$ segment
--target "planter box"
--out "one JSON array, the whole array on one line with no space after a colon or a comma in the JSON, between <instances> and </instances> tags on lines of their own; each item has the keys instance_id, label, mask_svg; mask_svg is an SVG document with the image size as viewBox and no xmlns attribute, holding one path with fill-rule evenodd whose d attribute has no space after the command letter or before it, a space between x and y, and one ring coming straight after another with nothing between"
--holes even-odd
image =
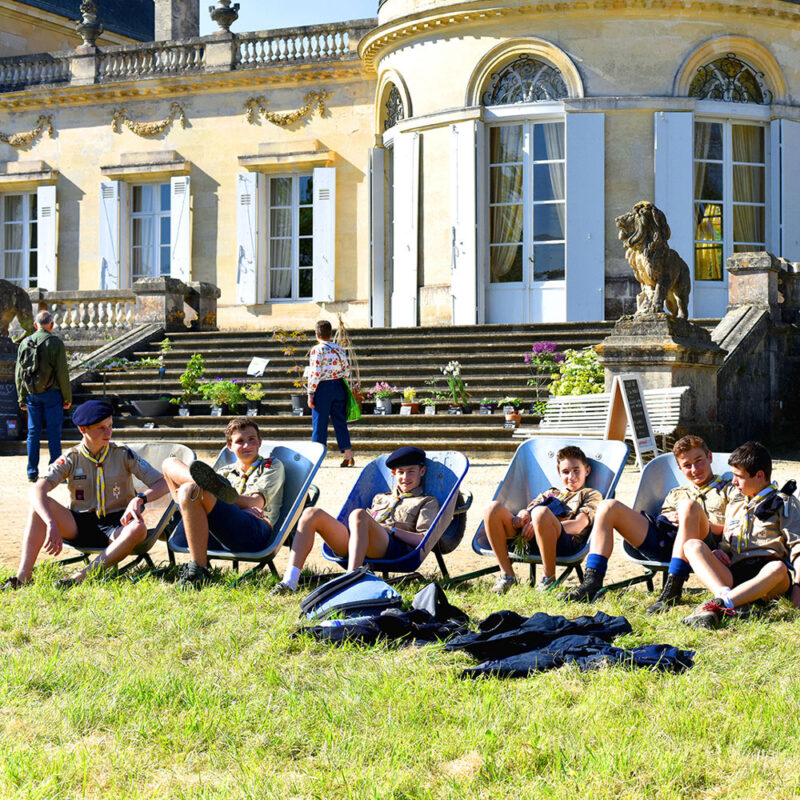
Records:
<instances>
[{"instance_id":1,"label":"planter box","mask_svg":"<svg viewBox=\"0 0 800 800\"><path fill-rule=\"evenodd\" d=\"M306 416L311 414L311 410L308 405L307 394L291 394L292 412L292 416Z\"/></svg>"},{"instance_id":2,"label":"planter box","mask_svg":"<svg viewBox=\"0 0 800 800\"><path fill-rule=\"evenodd\" d=\"M494 413L496 409L496 404L492 403L490 404L486 404L480 403L479 414L484 415L490 415Z\"/></svg>"},{"instance_id":3,"label":"planter box","mask_svg":"<svg viewBox=\"0 0 800 800\"><path fill-rule=\"evenodd\" d=\"M246 410L246 416L250 417L259 415L261 409L260 407L261 405L259 400L255 402L248 402Z\"/></svg>"},{"instance_id":4,"label":"planter box","mask_svg":"<svg viewBox=\"0 0 800 800\"><path fill-rule=\"evenodd\" d=\"M174 416L178 407L167 399L156 399L154 400L140 400L132 401L132 405L140 416L148 417Z\"/></svg>"}]
</instances>

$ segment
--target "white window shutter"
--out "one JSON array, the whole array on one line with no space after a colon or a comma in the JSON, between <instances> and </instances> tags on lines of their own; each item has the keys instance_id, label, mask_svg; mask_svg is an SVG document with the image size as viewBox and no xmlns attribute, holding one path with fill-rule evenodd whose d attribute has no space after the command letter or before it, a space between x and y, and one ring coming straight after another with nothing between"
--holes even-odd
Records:
<instances>
[{"instance_id":1,"label":"white window shutter","mask_svg":"<svg viewBox=\"0 0 800 800\"><path fill-rule=\"evenodd\" d=\"M105 290L112 289L118 289L122 287L122 267L120 233L120 226L122 213L121 204L121 197L125 189L125 184L120 181L102 181L100 185L99 256L100 278L100 287Z\"/></svg>"},{"instance_id":2,"label":"white window shutter","mask_svg":"<svg viewBox=\"0 0 800 800\"><path fill-rule=\"evenodd\" d=\"M385 180L385 148L371 148L369 164L370 188L370 229L371 299L371 327L383 327L385 323L385 239L384 222L385 206L384 202Z\"/></svg>"},{"instance_id":3,"label":"white window shutter","mask_svg":"<svg viewBox=\"0 0 800 800\"><path fill-rule=\"evenodd\" d=\"M393 284L391 302L391 327L412 327L417 325L418 271L419 157L420 150L419 132L397 133L394 139L394 179Z\"/></svg>"},{"instance_id":4,"label":"white window shutter","mask_svg":"<svg viewBox=\"0 0 800 800\"><path fill-rule=\"evenodd\" d=\"M779 151L773 146L771 156L771 163L778 165L778 206L773 203L772 216L780 220L780 237L774 237L770 247L774 252L792 262L800 261L800 123L790 120L783 119L773 121L772 127L779 126Z\"/></svg>"},{"instance_id":5,"label":"white window shutter","mask_svg":"<svg viewBox=\"0 0 800 800\"><path fill-rule=\"evenodd\" d=\"M477 261L476 238L476 141L478 126L483 124L472 120L451 125L451 243L452 251L451 274L452 320L453 325L473 325L477 323Z\"/></svg>"},{"instance_id":6,"label":"white window shutter","mask_svg":"<svg viewBox=\"0 0 800 800\"><path fill-rule=\"evenodd\" d=\"M55 185L45 185L37 187L37 216L38 256L37 288L54 292L57 288L57 222L56 189Z\"/></svg>"},{"instance_id":7,"label":"white window shutter","mask_svg":"<svg viewBox=\"0 0 800 800\"><path fill-rule=\"evenodd\" d=\"M259 303L259 293L258 276L261 234L262 200L264 176L259 173L240 173L237 178L237 304L253 305Z\"/></svg>"},{"instance_id":8,"label":"white window shutter","mask_svg":"<svg viewBox=\"0 0 800 800\"><path fill-rule=\"evenodd\" d=\"M185 282L190 281L192 276L191 262L192 252L192 224L190 191L191 187L191 180L189 176L171 177L170 186L170 237L171 247L170 276Z\"/></svg>"},{"instance_id":9,"label":"white window shutter","mask_svg":"<svg viewBox=\"0 0 800 800\"><path fill-rule=\"evenodd\" d=\"M313 169L313 302L332 302L335 298L335 230L336 194L335 190L336 170L331 167L322 167Z\"/></svg>"},{"instance_id":10,"label":"white window shutter","mask_svg":"<svg viewBox=\"0 0 800 800\"><path fill-rule=\"evenodd\" d=\"M604 113L569 113L565 115L566 143L566 320L570 322L603 320L605 315L605 187L604 156L605 152Z\"/></svg>"},{"instance_id":11,"label":"white window shutter","mask_svg":"<svg viewBox=\"0 0 800 800\"><path fill-rule=\"evenodd\" d=\"M655 112L654 184L654 203L666 216L671 232L669 245L686 261L693 275L694 255L694 215L693 211L694 177L693 147L694 135L694 115L690 112ZM689 313L691 317L694 293L691 294Z\"/></svg>"}]
</instances>

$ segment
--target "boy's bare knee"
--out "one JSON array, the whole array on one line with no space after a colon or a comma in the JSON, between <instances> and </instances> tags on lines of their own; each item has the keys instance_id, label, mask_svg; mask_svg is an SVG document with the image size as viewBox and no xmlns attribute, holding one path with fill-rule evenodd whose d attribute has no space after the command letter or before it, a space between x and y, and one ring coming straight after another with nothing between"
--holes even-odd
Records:
<instances>
[{"instance_id":1,"label":"boy's bare knee","mask_svg":"<svg viewBox=\"0 0 800 800\"><path fill-rule=\"evenodd\" d=\"M688 557L695 555L699 555L706 546L703 542L697 539L690 539L684 543L683 547L685 556Z\"/></svg>"},{"instance_id":2,"label":"boy's bare knee","mask_svg":"<svg viewBox=\"0 0 800 800\"><path fill-rule=\"evenodd\" d=\"M364 509L356 509L351 512L348 518L351 528L359 523L371 518L368 512Z\"/></svg>"},{"instance_id":3,"label":"boy's bare knee","mask_svg":"<svg viewBox=\"0 0 800 800\"><path fill-rule=\"evenodd\" d=\"M503 504L497 500L493 500L487 505L486 509L485 516L494 516L502 512L507 512L507 510Z\"/></svg>"},{"instance_id":4,"label":"boy's bare knee","mask_svg":"<svg viewBox=\"0 0 800 800\"><path fill-rule=\"evenodd\" d=\"M192 502L197 499L199 488L194 482L188 482L180 485L176 490L177 503L182 506Z\"/></svg>"},{"instance_id":5,"label":"boy's bare knee","mask_svg":"<svg viewBox=\"0 0 800 800\"><path fill-rule=\"evenodd\" d=\"M680 518L686 518L696 513L700 510L700 506L695 500L688 498L681 498L677 504L676 510Z\"/></svg>"},{"instance_id":6,"label":"boy's bare knee","mask_svg":"<svg viewBox=\"0 0 800 800\"><path fill-rule=\"evenodd\" d=\"M544 521L549 516L554 516L547 506L536 506L530 511L531 521L534 524L538 524Z\"/></svg>"},{"instance_id":7,"label":"boy's bare knee","mask_svg":"<svg viewBox=\"0 0 800 800\"><path fill-rule=\"evenodd\" d=\"M787 566L781 561L773 561L762 567L761 574L765 577L769 577L777 580L784 577L788 580L789 575Z\"/></svg>"},{"instance_id":8,"label":"boy's bare knee","mask_svg":"<svg viewBox=\"0 0 800 800\"><path fill-rule=\"evenodd\" d=\"M301 515L299 524L305 526L311 524L316 519L319 509L311 507L304 510Z\"/></svg>"}]
</instances>

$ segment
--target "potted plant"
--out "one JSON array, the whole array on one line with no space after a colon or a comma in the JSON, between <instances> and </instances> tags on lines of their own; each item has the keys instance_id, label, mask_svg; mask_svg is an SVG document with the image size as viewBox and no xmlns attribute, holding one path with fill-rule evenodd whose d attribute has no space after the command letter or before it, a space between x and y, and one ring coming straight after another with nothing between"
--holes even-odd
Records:
<instances>
[{"instance_id":1,"label":"potted plant","mask_svg":"<svg viewBox=\"0 0 800 800\"><path fill-rule=\"evenodd\" d=\"M435 393L431 393L431 395L423 398L421 402L424 408L424 415L436 415L436 410L437 398L435 397Z\"/></svg>"},{"instance_id":2,"label":"potted plant","mask_svg":"<svg viewBox=\"0 0 800 800\"><path fill-rule=\"evenodd\" d=\"M413 414L419 414L419 403L416 398L417 394L416 390L412 387L405 387L403 391L403 397L402 408L409 410L400 413Z\"/></svg>"},{"instance_id":3,"label":"potted plant","mask_svg":"<svg viewBox=\"0 0 800 800\"><path fill-rule=\"evenodd\" d=\"M451 361L441 370L447 381L450 398L450 407L447 413L458 414L469 413L469 404L468 406L469 395L466 389L466 384L461 374L461 364L457 361Z\"/></svg>"},{"instance_id":4,"label":"potted plant","mask_svg":"<svg viewBox=\"0 0 800 800\"><path fill-rule=\"evenodd\" d=\"M518 397L506 396L499 401L499 405L502 407L505 417L506 422L514 422L516 427L520 426L521 414L520 408L523 403L522 399Z\"/></svg>"},{"instance_id":5,"label":"potted plant","mask_svg":"<svg viewBox=\"0 0 800 800\"><path fill-rule=\"evenodd\" d=\"M178 381L182 388L181 396L170 399L171 403L179 405L178 412L180 416L189 416L190 403L200 392L200 385L199 380L204 376L205 366L203 356L198 353L194 353L187 362L183 373L179 376Z\"/></svg>"},{"instance_id":6,"label":"potted plant","mask_svg":"<svg viewBox=\"0 0 800 800\"><path fill-rule=\"evenodd\" d=\"M480 400L479 414L489 415L493 414L497 407L497 398L492 398L485 397Z\"/></svg>"},{"instance_id":7,"label":"potted plant","mask_svg":"<svg viewBox=\"0 0 800 800\"><path fill-rule=\"evenodd\" d=\"M265 393L261 383L248 383L243 384L241 391L243 396L247 402L246 416L256 416L259 414L261 401Z\"/></svg>"},{"instance_id":8,"label":"potted plant","mask_svg":"<svg viewBox=\"0 0 800 800\"><path fill-rule=\"evenodd\" d=\"M213 381L200 385L200 394L211 403L211 416L221 416L226 405L232 413L236 413L237 406L242 403L243 398L241 385L235 380L225 380L218 377Z\"/></svg>"},{"instance_id":9,"label":"potted plant","mask_svg":"<svg viewBox=\"0 0 800 800\"><path fill-rule=\"evenodd\" d=\"M300 362L298 355L300 351L298 341L306 336L305 332L298 330L291 331L277 327L273 331L273 339L283 345L282 354L291 359L292 365L286 370L286 374L292 376L292 386L297 391L291 392L292 415L296 416L307 415L311 413L307 400L307 382L305 378L305 368Z\"/></svg>"},{"instance_id":10,"label":"potted plant","mask_svg":"<svg viewBox=\"0 0 800 800\"><path fill-rule=\"evenodd\" d=\"M546 401L542 399L542 395L548 397L551 382L558 377L560 366L564 361L565 355L557 352L557 343L550 341L542 341L533 343L530 352L524 354L524 361L528 366L531 372L531 377L527 380L527 384L536 388L536 397L531 406L530 412L541 419L546 408Z\"/></svg>"},{"instance_id":11,"label":"potted plant","mask_svg":"<svg viewBox=\"0 0 800 800\"><path fill-rule=\"evenodd\" d=\"M398 389L385 382L377 382L367 393L368 396L373 398L375 402L375 414L391 414L393 410L391 398L397 393Z\"/></svg>"}]
</instances>

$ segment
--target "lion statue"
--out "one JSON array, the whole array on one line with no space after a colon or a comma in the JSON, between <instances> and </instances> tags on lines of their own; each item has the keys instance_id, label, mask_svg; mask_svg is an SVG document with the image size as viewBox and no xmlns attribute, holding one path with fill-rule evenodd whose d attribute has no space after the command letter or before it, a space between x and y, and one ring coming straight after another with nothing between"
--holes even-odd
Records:
<instances>
[{"instance_id":1,"label":"lion statue","mask_svg":"<svg viewBox=\"0 0 800 800\"><path fill-rule=\"evenodd\" d=\"M13 283L0 278L0 336L9 337L9 328L15 316L23 329L23 333L14 340L19 341L34 332L34 323L31 300L26 291Z\"/></svg>"},{"instance_id":2,"label":"lion statue","mask_svg":"<svg viewBox=\"0 0 800 800\"><path fill-rule=\"evenodd\" d=\"M642 201L635 204L631 211L616 218L615 222L619 230L619 237L626 249L626 257L642 290L637 297L637 315L661 313L665 304L670 316L686 319L691 283L689 268L677 252L667 245L671 232L664 213L649 201Z\"/></svg>"}]
</instances>

